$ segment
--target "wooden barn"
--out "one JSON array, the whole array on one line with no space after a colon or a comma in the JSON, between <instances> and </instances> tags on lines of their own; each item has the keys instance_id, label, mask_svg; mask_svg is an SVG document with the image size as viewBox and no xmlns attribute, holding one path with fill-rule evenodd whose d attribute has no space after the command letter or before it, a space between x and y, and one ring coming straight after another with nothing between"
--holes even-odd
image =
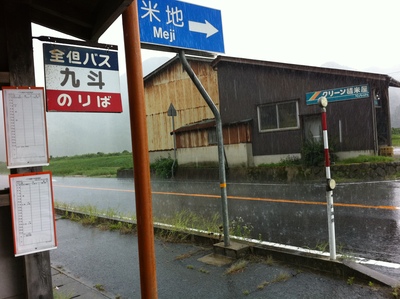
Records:
<instances>
[{"instance_id":1,"label":"wooden barn","mask_svg":"<svg viewBox=\"0 0 400 299\"><path fill-rule=\"evenodd\" d=\"M327 110L329 140L340 157L356 156L360 154L378 154L381 146L391 146L391 130L388 87L400 87L400 83L386 75L337 69L305 66L222 56L212 59L188 57L189 63L218 108L222 117L225 151L228 165L250 166L279 161L287 156L300 156L302 147L307 140L322 141L320 114L321 109L317 104L318 98L323 95L330 101ZM147 117L149 132L149 148L152 160L161 156L172 155L174 144L172 133L172 118L167 115L168 107L173 104L178 113L174 118L176 139L177 157L180 164L217 161L217 149L214 116L188 76L183 69L177 56L144 78L147 107Z\"/></svg>"},{"instance_id":2,"label":"wooden barn","mask_svg":"<svg viewBox=\"0 0 400 299\"><path fill-rule=\"evenodd\" d=\"M179 57L175 57L166 63L146 76L144 80L146 103L147 124L149 133L149 143L150 159L153 161L161 156L166 156L170 155L174 148L174 140L171 134L172 130L172 119L167 112L172 103L178 115L174 118L175 128L179 128L206 120L213 119L213 114L184 70L180 62ZM219 96L217 78L217 73L212 69L211 64L212 60L205 58L188 58L191 66L212 98L218 108L219 102ZM179 143L181 147L186 144L190 147L204 146L199 135L199 140L196 144L196 138L192 137L192 141L190 143L183 141ZM183 161L183 154L179 152L179 162ZM194 134L189 134L188 138Z\"/></svg>"}]
</instances>

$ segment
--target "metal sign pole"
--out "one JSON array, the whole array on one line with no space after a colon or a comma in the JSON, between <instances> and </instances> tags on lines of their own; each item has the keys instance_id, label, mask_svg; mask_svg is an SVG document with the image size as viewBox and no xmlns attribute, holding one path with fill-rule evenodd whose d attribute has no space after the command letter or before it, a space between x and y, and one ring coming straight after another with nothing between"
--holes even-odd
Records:
<instances>
[{"instance_id":1,"label":"metal sign pole","mask_svg":"<svg viewBox=\"0 0 400 299\"><path fill-rule=\"evenodd\" d=\"M177 158L176 149L176 142L175 127L174 116L172 116L172 126L173 134L174 150L174 160L171 171L172 177L173 179L174 177L174 169L176 162Z\"/></svg>"},{"instance_id":2,"label":"metal sign pole","mask_svg":"<svg viewBox=\"0 0 400 299\"><path fill-rule=\"evenodd\" d=\"M212 100L193 71L188 62L182 49L179 53L180 59L184 68L195 85L201 94L212 111L216 120L216 126L218 141L218 150L219 168L220 186L221 190L222 210L223 225L224 239L224 243L225 247L230 247L229 226L228 207L227 198L225 162L222 126L222 122L220 114L217 108Z\"/></svg>"},{"instance_id":3,"label":"metal sign pole","mask_svg":"<svg viewBox=\"0 0 400 299\"><path fill-rule=\"evenodd\" d=\"M174 169L177 159L176 139L175 129L175 125L174 118L177 114L176 110L173 105L172 103L171 103L167 112L167 115L171 117L172 119L172 129L174 148L174 161L171 170L172 178L174 178Z\"/></svg>"},{"instance_id":4,"label":"metal sign pole","mask_svg":"<svg viewBox=\"0 0 400 299\"><path fill-rule=\"evenodd\" d=\"M327 127L326 110L328 103L327 98L323 97L319 99L319 104L321 108L321 121L323 133L324 153L325 157L326 179L326 193L328 226L329 236L329 240L330 256L331 260L336 260L336 252L335 229L334 209L333 202L333 190L336 185L335 181L331 178L330 167L330 161L328 141Z\"/></svg>"}]
</instances>

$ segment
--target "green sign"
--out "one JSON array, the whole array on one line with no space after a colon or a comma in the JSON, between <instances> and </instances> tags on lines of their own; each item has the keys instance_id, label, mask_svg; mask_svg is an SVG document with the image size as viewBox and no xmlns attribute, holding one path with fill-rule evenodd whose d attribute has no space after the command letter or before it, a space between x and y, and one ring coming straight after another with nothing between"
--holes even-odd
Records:
<instances>
[{"instance_id":1,"label":"green sign","mask_svg":"<svg viewBox=\"0 0 400 299\"><path fill-rule=\"evenodd\" d=\"M370 92L369 87L366 83L365 85L361 85L345 87L332 89L310 92L306 94L306 105L318 104L318 99L321 97L326 97L329 102L334 102L338 101L351 100L365 98L370 98Z\"/></svg>"}]
</instances>

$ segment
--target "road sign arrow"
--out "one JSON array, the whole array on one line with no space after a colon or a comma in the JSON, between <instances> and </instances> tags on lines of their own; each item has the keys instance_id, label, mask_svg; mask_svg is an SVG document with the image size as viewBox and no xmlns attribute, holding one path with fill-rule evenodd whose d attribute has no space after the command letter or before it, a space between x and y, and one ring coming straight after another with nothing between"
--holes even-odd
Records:
<instances>
[{"instance_id":1,"label":"road sign arrow","mask_svg":"<svg viewBox=\"0 0 400 299\"><path fill-rule=\"evenodd\" d=\"M218 53L224 53L224 43L221 11L219 10L184 2L185 0L178 1L174 0L156 0L152 1L146 0L141 1L136 1L138 6L140 34L140 39L142 47L148 49L168 51L179 49L192 50L197 51L196 55L203 52Z\"/></svg>"},{"instance_id":2,"label":"road sign arrow","mask_svg":"<svg viewBox=\"0 0 400 299\"><path fill-rule=\"evenodd\" d=\"M218 29L216 28L206 20L205 19L205 23L196 22L192 21L189 21L189 31L195 32L202 33L206 34L206 38L207 38L217 33L218 31Z\"/></svg>"},{"instance_id":3,"label":"road sign arrow","mask_svg":"<svg viewBox=\"0 0 400 299\"><path fill-rule=\"evenodd\" d=\"M167 112L167 115L170 116L177 116L177 112L172 103L171 103Z\"/></svg>"}]
</instances>

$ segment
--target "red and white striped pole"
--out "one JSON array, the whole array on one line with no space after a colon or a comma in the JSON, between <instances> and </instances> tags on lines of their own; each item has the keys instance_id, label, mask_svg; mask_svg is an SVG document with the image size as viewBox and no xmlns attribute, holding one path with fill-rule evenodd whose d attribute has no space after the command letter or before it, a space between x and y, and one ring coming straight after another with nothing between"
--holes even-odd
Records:
<instances>
[{"instance_id":1,"label":"red and white striped pole","mask_svg":"<svg viewBox=\"0 0 400 299\"><path fill-rule=\"evenodd\" d=\"M324 149L325 160L326 176L326 191L327 211L328 223L329 239L330 257L332 260L336 260L336 252L335 229L334 209L333 202L333 190L336 185L335 181L331 178L330 165L330 159L328 141L326 110L328 102L324 96L319 99L319 104L321 108L321 120L323 137Z\"/></svg>"}]
</instances>

